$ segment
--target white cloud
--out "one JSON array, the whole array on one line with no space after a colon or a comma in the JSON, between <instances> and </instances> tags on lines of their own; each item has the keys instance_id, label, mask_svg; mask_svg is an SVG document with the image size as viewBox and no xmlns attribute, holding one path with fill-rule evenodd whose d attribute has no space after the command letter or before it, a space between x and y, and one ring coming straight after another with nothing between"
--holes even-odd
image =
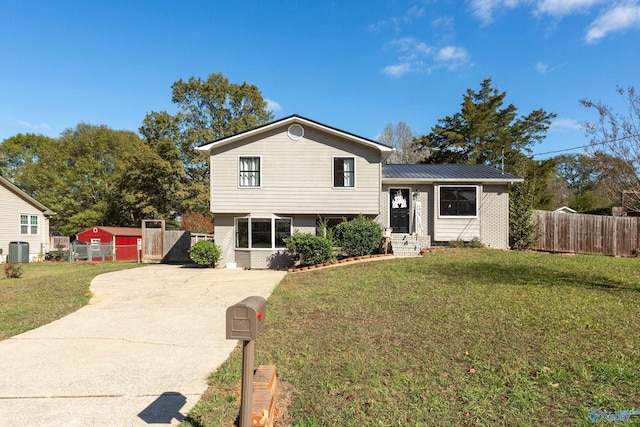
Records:
<instances>
[{"instance_id":1,"label":"white cloud","mask_svg":"<svg viewBox=\"0 0 640 427\"><path fill-rule=\"evenodd\" d=\"M399 32L402 24L410 24L414 19L418 19L423 17L425 13L425 8L414 5L406 11L404 15L400 18L397 16L393 16L386 19L382 19L375 23L367 26L367 30L371 32L378 32L387 27L392 27L394 31Z\"/></svg>"},{"instance_id":2,"label":"white cloud","mask_svg":"<svg viewBox=\"0 0 640 427\"><path fill-rule=\"evenodd\" d=\"M555 119L551 124L550 128L556 130L582 130L582 124L576 120L572 119L560 119Z\"/></svg>"},{"instance_id":3,"label":"white cloud","mask_svg":"<svg viewBox=\"0 0 640 427\"><path fill-rule=\"evenodd\" d=\"M545 63L539 62L536 65L536 69L540 74L544 75L548 73L549 71L549 65Z\"/></svg>"},{"instance_id":4,"label":"white cloud","mask_svg":"<svg viewBox=\"0 0 640 427\"><path fill-rule=\"evenodd\" d=\"M637 1L632 1L619 4L605 13L601 15L592 23L587 31L585 38L588 43L593 43L605 37L610 33L624 30L632 28L640 28L640 6Z\"/></svg>"},{"instance_id":5,"label":"white cloud","mask_svg":"<svg viewBox=\"0 0 640 427\"><path fill-rule=\"evenodd\" d=\"M555 71L562 68L567 64L565 63L564 63L553 65L546 63L540 61L540 62L537 63L535 67L536 71L542 75L545 75Z\"/></svg>"},{"instance_id":6,"label":"white cloud","mask_svg":"<svg viewBox=\"0 0 640 427\"><path fill-rule=\"evenodd\" d=\"M462 47L449 45L438 48L433 47L415 38L409 37L389 41L384 47L388 49L395 49L398 55L398 63L385 67L382 72L395 77L399 77L410 72L418 72L429 73L435 68L441 68L446 67L450 69L455 69L469 62L469 55L466 49Z\"/></svg>"},{"instance_id":7,"label":"white cloud","mask_svg":"<svg viewBox=\"0 0 640 427\"><path fill-rule=\"evenodd\" d=\"M452 46L447 46L440 49L435 57L436 60L441 61L445 61L455 63L462 62L466 62L468 59L468 54L466 49L460 47Z\"/></svg>"},{"instance_id":8,"label":"white cloud","mask_svg":"<svg viewBox=\"0 0 640 427\"><path fill-rule=\"evenodd\" d=\"M411 22L410 21L414 18L420 18L425 15L425 10L423 7L419 7L415 5L414 5L405 13L404 17L405 21Z\"/></svg>"},{"instance_id":9,"label":"white cloud","mask_svg":"<svg viewBox=\"0 0 640 427\"><path fill-rule=\"evenodd\" d=\"M407 73L411 70L411 67L409 63L400 63L402 64L397 64L388 66L383 69L382 72L386 74L390 75L394 77L399 77Z\"/></svg>"},{"instance_id":10,"label":"white cloud","mask_svg":"<svg viewBox=\"0 0 640 427\"><path fill-rule=\"evenodd\" d=\"M274 113L280 113L283 111L280 104L278 102L265 98L266 105L267 103L266 109Z\"/></svg>"},{"instance_id":11,"label":"white cloud","mask_svg":"<svg viewBox=\"0 0 640 427\"><path fill-rule=\"evenodd\" d=\"M559 17L575 13L579 13L588 11L594 5L611 0L538 0L536 10L540 14L546 14Z\"/></svg>"},{"instance_id":12,"label":"white cloud","mask_svg":"<svg viewBox=\"0 0 640 427\"><path fill-rule=\"evenodd\" d=\"M470 6L473 14L485 24L491 23L494 19L494 14L504 9L514 8L520 4L528 0L470 0Z\"/></svg>"},{"instance_id":13,"label":"white cloud","mask_svg":"<svg viewBox=\"0 0 640 427\"><path fill-rule=\"evenodd\" d=\"M433 49L425 43L412 37L405 37L400 39L395 39L385 44L384 48L395 48L401 55L404 60L414 60L419 57L430 54Z\"/></svg>"},{"instance_id":14,"label":"white cloud","mask_svg":"<svg viewBox=\"0 0 640 427\"><path fill-rule=\"evenodd\" d=\"M22 126L25 127L36 130L49 130L51 129L50 125L46 123L34 124L31 123L26 121L21 120L17 120L17 123Z\"/></svg>"},{"instance_id":15,"label":"white cloud","mask_svg":"<svg viewBox=\"0 0 640 427\"><path fill-rule=\"evenodd\" d=\"M614 32L635 28L640 28L640 0L467 0L472 14L485 25L491 23L499 13L503 13L507 10L522 6L532 8L532 14L539 16L549 16L556 20L572 15L579 14L592 15L597 17L586 30L585 40L589 43L595 42Z\"/></svg>"}]
</instances>

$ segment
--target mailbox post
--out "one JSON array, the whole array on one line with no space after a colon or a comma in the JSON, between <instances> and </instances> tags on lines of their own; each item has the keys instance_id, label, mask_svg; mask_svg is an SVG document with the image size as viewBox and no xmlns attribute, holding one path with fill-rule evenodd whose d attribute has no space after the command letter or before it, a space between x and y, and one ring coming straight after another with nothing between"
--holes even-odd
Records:
<instances>
[{"instance_id":1,"label":"mailbox post","mask_svg":"<svg viewBox=\"0 0 640 427\"><path fill-rule=\"evenodd\" d=\"M266 300L258 296L251 296L228 308L226 312L226 339L243 340L242 376L240 414L240 427L251 427L253 383L253 369L255 357L255 342L257 335L263 324L266 314Z\"/></svg>"}]
</instances>

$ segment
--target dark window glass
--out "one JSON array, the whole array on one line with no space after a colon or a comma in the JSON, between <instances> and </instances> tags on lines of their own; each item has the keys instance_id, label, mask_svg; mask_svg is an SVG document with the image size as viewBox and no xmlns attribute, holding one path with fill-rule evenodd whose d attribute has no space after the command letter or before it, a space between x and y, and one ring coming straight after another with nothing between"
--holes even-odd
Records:
<instances>
[{"instance_id":1,"label":"dark window glass","mask_svg":"<svg viewBox=\"0 0 640 427\"><path fill-rule=\"evenodd\" d=\"M271 235L271 219L264 219L252 218L251 223L251 248L272 248Z\"/></svg>"},{"instance_id":2,"label":"dark window glass","mask_svg":"<svg viewBox=\"0 0 640 427\"><path fill-rule=\"evenodd\" d=\"M334 160L334 187L355 187L355 159L352 157L344 158L346 157L335 157Z\"/></svg>"},{"instance_id":3,"label":"dark window glass","mask_svg":"<svg viewBox=\"0 0 640 427\"><path fill-rule=\"evenodd\" d=\"M236 247L241 248L249 248L249 227L247 218L238 218L236 225Z\"/></svg>"},{"instance_id":4,"label":"dark window glass","mask_svg":"<svg viewBox=\"0 0 640 427\"><path fill-rule=\"evenodd\" d=\"M477 214L476 187L440 187L440 215L445 216L476 216Z\"/></svg>"},{"instance_id":5,"label":"dark window glass","mask_svg":"<svg viewBox=\"0 0 640 427\"><path fill-rule=\"evenodd\" d=\"M275 219L275 248L285 248L286 246L284 239L291 236L291 219Z\"/></svg>"}]
</instances>

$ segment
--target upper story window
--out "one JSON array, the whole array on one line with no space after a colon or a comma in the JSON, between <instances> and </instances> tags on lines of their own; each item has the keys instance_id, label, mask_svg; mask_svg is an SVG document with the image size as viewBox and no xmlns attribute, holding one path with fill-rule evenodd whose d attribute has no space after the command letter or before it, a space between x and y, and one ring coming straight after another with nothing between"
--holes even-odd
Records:
<instances>
[{"instance_id":1,"label":"upper story window","mask_svg":"<svg viewBox=\"0 0 640 427\"><path fill-rule=\"evenodd\" d=\"M36 215L20 214L20 235L39 235L39 217L40 216Z\"/></svg>"},{"instance_id":2,"label":"upper story window","mask_svg":"<svg viewBox=\"0 0 640 427\"><path fill-rule=\"evenodd\" d=\"M333 187L355 187L355 157L334 157L333 162Z\"/></svg>"},{"instance_id":3,"label":"upper story window","mask_svg":"<svg viewBox=\"0 0 640 427\"><path fill-rule=\"evenodd\" d=\"M258 156L241 156L239 159L239 187L261 187L261 158Z\"/></svg>"},{"instance_id":4,"label":"upper story window","mask_svg":"<svg viewBox=\"0 0 640 427\"><path fill-rule=\"evenodd\" d=\"M477 216L477 200L478 186L440 186L439 189L440 216L460 216L473 217Z\"/></svg>"}]
</instances>

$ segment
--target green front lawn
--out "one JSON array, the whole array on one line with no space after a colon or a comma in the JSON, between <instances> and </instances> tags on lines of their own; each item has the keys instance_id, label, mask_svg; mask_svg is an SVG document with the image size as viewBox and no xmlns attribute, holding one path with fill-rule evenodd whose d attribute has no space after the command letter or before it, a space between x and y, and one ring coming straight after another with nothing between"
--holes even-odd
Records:
<instances>
[{"instance_id":1,"label":"green front lawn","mask_svg":"<svg viewBox=\"0 0 640 427\"><path fill-rule=\"evenodd\" d=\"M23 272L21 278L6 279L3 268L0 280L0 340L4 339L38 327L60 318L74 311L87 304L90 298L89 286L92 279L98 275L107 272L140 266L136 263L114 262L92 263L82 262L70 263L66 262L18 264Z\"/></svg>"},{"instance_id":2,"label":"green front lawn","mask_svg":"<svg viewBox=\"0 0 640 427\"><path fill-rule=\"evenodd\" d=\"M269 299L266 324L257 341L256 364L276 364L279 378L291 393L285 424L297 426L351 426L592 425L588 415L595 407L606 411L640 409L640 260L591 256L571 256L478 249L452 249L417 258L373 262L288 275ZM241 353L237 348L230 359L210 378L211 388L185 424L208 426L229 425L238 414L237 383L240 379ZM630 424L640 424L640 416L633 416Z\"/></svg>"}]
</instances>

